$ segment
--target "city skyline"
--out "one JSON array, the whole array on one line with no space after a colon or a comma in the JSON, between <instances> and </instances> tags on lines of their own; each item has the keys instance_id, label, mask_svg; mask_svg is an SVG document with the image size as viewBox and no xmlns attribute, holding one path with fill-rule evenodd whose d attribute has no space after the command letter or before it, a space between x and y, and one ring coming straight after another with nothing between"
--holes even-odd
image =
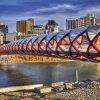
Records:
<instances>
[{"instance_id":1,"label":"city skyline","mask_svg":"<svg viewBox=\"0 0 100 100\"><path fill-rule=\"evenodd\" d=\"M80 0L82 1L76 0L45 0L27 0L19 0L21 1L15 0L0 0L0 16L0 21L2 21L9 26L9 32L12 32L16 30L16 21L19 20L30 18L35 18L36 24L45 24L48 20L49 19L54 19L59 24L61 28L65 29L66 25L66 18L75 18L79 17L84 16L88 13L93 13L98 19L100 15L100 13L99 15L100 9L99 4L100 6L100 1L96 0Z\"/></svg>"}]
</instances>

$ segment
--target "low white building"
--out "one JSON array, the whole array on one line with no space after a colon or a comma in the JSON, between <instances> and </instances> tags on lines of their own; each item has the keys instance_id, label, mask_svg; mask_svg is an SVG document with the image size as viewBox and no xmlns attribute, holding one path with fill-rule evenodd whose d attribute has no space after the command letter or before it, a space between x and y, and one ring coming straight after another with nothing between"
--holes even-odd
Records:
<instances>
[{"instance_id":1,"label":"low white building","mask_svg":"<svg viewBox=\"0 0 100 100\"><path fill-rule=\"evenodd\" d=\"M46 28L42 25L33 25L35 26L31 26L31 34L32 32L35 36L35 34L40 35L44 33L45 29Z\"/></svg>"},{"instance_id":2,"label":"low white building","mask_svg":"<svg viewBox=\"0 0 100 100\"><path fill-rule=\"evenodd\" d=\"M60 28L58 24L53 20L48 20L48 22L45 26L45 33L55 32L59 32Z\"/></svg>"},{"instance_id":3,"label":"low white building","mask_svg":"<svg viewBox=\"0 0 100 100\"><path fill-rule=\"evenodd\" d=\"M17 33L16 32L14 33L7 33L6 36L6 41L9 42L14 41L16 39Z\"/></svg>"},{"instance_id":4,"label":"low white building","mask_svg":"<svg viewBox=\"0 0 100 100\"><path fill-rule=\"evenodd\" d=\"M4 43L4 33L0 32L0 45Z\"/></svg>"}]
</instances>

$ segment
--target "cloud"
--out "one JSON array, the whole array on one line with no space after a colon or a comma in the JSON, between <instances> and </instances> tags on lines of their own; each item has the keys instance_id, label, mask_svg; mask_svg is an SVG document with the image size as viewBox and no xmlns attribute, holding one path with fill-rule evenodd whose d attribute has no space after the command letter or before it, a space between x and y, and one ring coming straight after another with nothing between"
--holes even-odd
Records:
<instances>
[{"instance_id":1,"label":"cloud","mask_svg":"<svg viewBox=\"0 0 100 100\"><path fill-rule=\"evenodd\" d=\"M64 5L59 5L45 8L38 9L34 10L35 11L31 14L40 15L44 15L42 16L47 15L58 14L62 14L75 12L78 10L74 10L77 8L75 6L67 4L62 4Z\"/></svg>"},{"instance_id":2,"label":"cloud","mask_svg":"<svg viewBox=\"0 0 100 100\"><path fill-rule=\"evenodd\" d=\"M61 8L74 9L75 9L75 6L67 4L62 4L64 5L59 5L51 7L39 9L36 11L48 11L53 10L57 10Z\"/></svg>"},{"instance_id":3,"label":"cloud","mask_svg":"<svg viewBox=\"0 0 100 100\"><path fill-rule=\"evenodd\" d=\"M0 20L5 22L5 23L9 25L9 28L10 32L15 30L16 20L26 19L32 17L34 17L36 21L37 24L46 24L48 19L53 19L57 21L59 25L63 28L65 28L65 22L66 18L74 18L81 17L86 15L86 13L94 13L99 19L100 15L100 9L99 4L100 6L100 1L98 0L0 0Z\"/></svg>"}]
</instances>

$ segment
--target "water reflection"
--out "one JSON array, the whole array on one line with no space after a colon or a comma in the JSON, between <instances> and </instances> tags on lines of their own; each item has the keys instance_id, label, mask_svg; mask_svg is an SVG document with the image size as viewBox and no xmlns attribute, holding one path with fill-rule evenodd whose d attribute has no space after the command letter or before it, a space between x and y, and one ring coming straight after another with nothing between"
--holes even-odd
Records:
<instances>
[{"instance_id":1,"label":"water reflection","mask_svg":"<svg viewBox=\"0 0 100 100\"><path fill-rule=\"evenodd\" d=\"M26 75L22 73L15 68L9 66L2 66L2 67L0 67L0 69L2 71L3 75L1 75L3 77L6 76L5 80L2 80L2 78L0 78L1 80L0 80L0 86L17 86L17 85L19 86L19 85L33 84L35 82L33 81L31 76ZM5 84L5 83L7 83ZM0 73L1 74L1 73ZM4 79L4 78L3 78ZM6 80L6 81L5 81ZM2 85L1 85L2 84Z\"/></svg>"},{"instance_id":2,"label":"water reflection","mask_svg":"<svg viewBox=\"0 0 100 100\"><path fill-rule=\"evenodd\" d=\"M0 86L19 85L29 84L42 83L46 85L50 85L53 82L61 81L70 82L81 81L87 79L91 79L100 78L100 64L91 63L83 62L70 62L66 63L42 63L26 64L16 64L4 66L0 66Z\"/></svg>"}]
</instances>

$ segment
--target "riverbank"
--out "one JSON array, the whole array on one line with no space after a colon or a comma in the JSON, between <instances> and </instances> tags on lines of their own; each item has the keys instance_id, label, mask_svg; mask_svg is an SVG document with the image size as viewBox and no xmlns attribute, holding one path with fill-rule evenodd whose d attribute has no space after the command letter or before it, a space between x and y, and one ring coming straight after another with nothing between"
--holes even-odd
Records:
<instances>
[{"instance_id":1,"label":"riverbank","mask_svg":"<svg viewBox=\"0 0 100 100\"><path fill-rule=\"evenodd\" d=\"M13 56L9 56L9 58L11 61L11 63L46 63L44 62L49 63L50 63L54 62L52 63L57 62L69 62L70 60L63 59L59 58L47 57L43 56L39 56L27 55L22 55L24 56L20 55L11 55Z\"/></svg>"},{"instance_id":2,"label":"riverbank","mask_svg":"<svg viewBox=\"0 0 100 100\"><path fill-rule=\"evenodd\" d=\"M9 55L5 56L1 56L2 59L4 59L0 61L1 65L12 64L16 64L23 63L21 64L26 63L53 63L57 62L55 63L62 62L75 62L75 60L63 58L49 57L44 56L40 56L26 55ZM78 60L76 61L80 61L82 60ZM93 63L95 63L94 61ZM99 58L98 59L99 61Z\"/></svg>"},{"instance_id":3,"label":"riverbank","mask_svg":"<svg viewBox=\"0 0 100 100\"><path fill-rule=\"evenodd\" d=\"M63 89L58 90L60 91L52 90L52 92L43 94L38 93L34 92L34 90L21 91L11 92L4 93L0 93L0 98L1 98L0 100L100 100L100 83L100 79L98 79L99 81L86 81L84 82L74 83L74 87L71 89L72 88L68 89L65 88Z\"/></svg>"}]
</instances>

